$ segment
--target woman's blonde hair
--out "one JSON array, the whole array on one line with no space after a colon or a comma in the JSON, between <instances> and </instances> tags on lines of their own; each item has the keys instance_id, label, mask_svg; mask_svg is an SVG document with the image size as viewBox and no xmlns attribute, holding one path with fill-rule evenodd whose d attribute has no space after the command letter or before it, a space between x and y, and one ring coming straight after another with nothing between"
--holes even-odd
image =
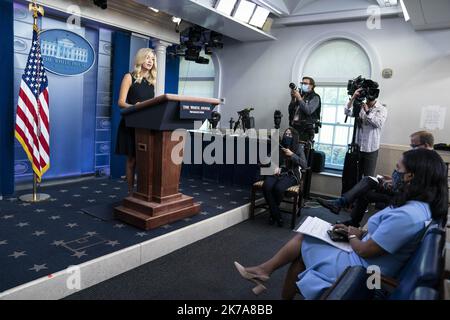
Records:
<instances>
[{"instance_id":1,"label":"woman's blonde hair","mask_svg":"<svg viewBox=\"0 0 450 320\"><path fill-rule=\"evenodd\" d=\"M148 55L151 54L153 55L153 65L147 76L145 78L148 81L149 85L156 85L157 67L156 61L156 57L153 50L149 48L141 48L137 53L135 57L134 68L132 75L135 79L137 83L141 83L144 78L141 73L142 69L142 66L145 62Z\"/></svg>"}]
</instances>

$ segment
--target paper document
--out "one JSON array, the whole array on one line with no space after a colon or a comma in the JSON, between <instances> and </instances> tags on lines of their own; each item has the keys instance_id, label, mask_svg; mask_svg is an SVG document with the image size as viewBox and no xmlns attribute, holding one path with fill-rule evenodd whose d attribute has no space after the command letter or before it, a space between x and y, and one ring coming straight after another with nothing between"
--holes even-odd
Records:
<instances>
[{"instance_id":1,"label":"paper document","mask_svg":"<svg viewBox=\"0 0 450 320\"><path fill-rule=\"evenodd\" d=\"M301 225L296 231L297 232L319 239L331 245L347 252L352 252L353 250L349 243L343 242L335 242L331 240L327 232L327 231L333 229L333 225L319 218L315 217L307 217Z\"/></svg>"}]
</instances>

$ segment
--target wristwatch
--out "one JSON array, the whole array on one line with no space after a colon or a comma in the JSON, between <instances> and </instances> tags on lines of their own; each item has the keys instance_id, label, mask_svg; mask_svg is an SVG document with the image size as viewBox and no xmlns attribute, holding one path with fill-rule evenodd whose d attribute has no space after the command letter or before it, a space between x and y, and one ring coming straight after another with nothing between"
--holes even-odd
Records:
<instances>
[{"instance_id":1,"label":"wristwatch","mask_svg":"<svg viewBox=\"0 0 450 320\"><path fill-rule=\"evenodd\" d=\"M350 240L358 237L355 235L350 235L349 237L348 235L348 240Z\"/></svg>"}]
</instances>

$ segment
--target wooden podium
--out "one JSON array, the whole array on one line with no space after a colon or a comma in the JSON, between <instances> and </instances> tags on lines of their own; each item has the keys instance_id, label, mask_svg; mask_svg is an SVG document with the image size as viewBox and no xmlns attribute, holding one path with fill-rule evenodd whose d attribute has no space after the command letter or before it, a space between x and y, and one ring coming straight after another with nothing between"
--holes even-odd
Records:
<instances>
[{"instance_id":1,"label":"wooden podium","mask_svg":"<svg viewBox=\"0 0 450 320\"><path fill-rule=\"evenodd\" d=\"M179 193L179 182L181 171L181 164L177 164L172 161L172 151L175 146L179 147L180 141L171 141L171 135L174 130L181 129L194 129L194 120L201 120L208 119L212 110L221 102L217 99L188 97L166 94L121 111L127 127L134 127L136 131L136 149L137 191L131 196L124 199L121 206L114 208L114 217L136 227L147 230L198 214L200 210L200 205L194 202L194 198ZM181 148L181 158L184 152Z\"/></svg>"}]
</instances>

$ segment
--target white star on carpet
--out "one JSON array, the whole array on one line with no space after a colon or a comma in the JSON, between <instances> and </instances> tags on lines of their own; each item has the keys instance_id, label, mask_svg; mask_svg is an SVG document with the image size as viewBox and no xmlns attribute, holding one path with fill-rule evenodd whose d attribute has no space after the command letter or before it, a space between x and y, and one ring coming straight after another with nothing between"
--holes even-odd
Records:
<instances>
[{"instance_id":1,"label":"white star on carpet","mask_svg":"<svg viewBox=\"0 0 450 320\"><path fill-rule=\"evenodd\" d=\"M62 193L66 193L69 191L67 190L61 190L58 192Z\"/></svg>"},{"instance_id":2,"label":"white star on carpet","mask_svg":"<svg viewBox=\"0 0 450 320\"><path fill-rule=\"evenodd\" d=\"M107 245L111 245L109 246L116 247L114 246L121 244L117 241L109 241L105 244Z\"/></svg>"},{"instance_id":3,"label":"white star on carpet","mask_svg":"<svg viewBox=\"0 0 450 320\"><path fill-rule=\"evenodd\" d=\"M52 216L48 218L51 220L57 220L61 218L60 216Z\"/></svg>"},{"instance_id":4,"label":"white star on carpet","mask_svg":"<svg viewBox=\"0 0 450 320\"><path fill-rule=\"evenodd\" d=\"M97 201L93 199L89 199L89 200L86 201L90 203L96 202Z\"/></svg>"},{"instance_id":5,"label":"white star on carpet","mask_svg":"<svg viewBox=\"0 0 450 320\"><path fill-rule=\"evenodd\" d=\"M73 197L78 198L82 196L78 194L74 194Z\"/></svg>"},{"instance_id":6,"label":"white star on carpet","mask_svg":"<svg viewBox=\"0 0 450 320\"><path fill-rule=\"evenodd\" d=\"M70 223L66 225L66 227L71 228L78 227L78 224L76 223Z\"/></svg>"},{"instance_id":7,"label":"white star on carpet","mask_svg":"<svg viewBox=\"0 0 450 320\"><path fill-rule=\"evenodd\" d=\"M35 212L38 213L42 213L47 211L44 209L36 209Z\"/></svg>"},{"instance_id":8,"label":"white star on carpet","mask_svg":"<svg viewBox=\"0 0 450 320\"><path fill-rule=\"evenodd\" d=\"M117 197L116 195L108 195L110 196L108 197L113 199Z\"/></svg>"},{"instance_id":9,"label":"white star on carpet","mask_svg":"<svg viewBox=\"0 0 450 320\"><path fill-rule=\"evenodd\" d=\"M8 241L6 240L2 240L1 242L0 240L0 245L7 245L8 243Z\"/></svg>"},{"instance_id":10,"label":"white star on carpet","mask_svg":"<svg viewBox=\"0 0 450 320\"><path fill-rule=\"evenodd\" d=\"M72 257L75 257L79 259L84 256L87 256L86 251L81 251L83 252L77 252L72 255Z\"/></svg>"},{"instance_id":11,"label":"white star on carpet","mask_svg":"<svg viewBox=\"0 0 450 320\"><path fill-rule=\"evenodd\" d=\"M86 186L82 186L81 189L85 190L90 188Z\"/></svg>"},{"instance_id":12,"label":"white star on carpet","mask_svg":"<svg viewBox=\"0 0 450 320\"><path fill-rule=\"evenodd\" d=\"M62 240L58 241L55 241L51 244L54 246L61 246L65 244L66 243Z\"/></svg>"},{"instance_id":13,"label":"white star on carpet","mask_svg":"<svg viewBox=\"0 0 450 320\"><path fill-rule=\"evenodd\" d=\"M120 228L118 229L123 228L126 226L123 224L117 224L113 226L115 227L113 228Z\"/></svg>"},{"instance_id":14,"label":"white star on carpet","mask_svg":"<svg viewBox=\"0 0 450 320\"><path fill-rule=\"evenodd\" d=\"M20 206L26 207L32 205L29 203L22 203Z\"/></svg>"},{"instance_id":15,"label":"white star on carpet","mask_svg":"<svg viewBox=\"0 0 450 320\"><path fill-rule=\"evenodd\" d=\"M14 218L14 215L5 215L1 218L5 220L6 220Z\"/></svg>"},{"instance_id":16,"label":"white star on carpet","mask_svg":"<svg viewBox=\"0 0 450 320\"><path fill-rule=\"evenodd\" d=\"M50 202L54 202L59 200L55 198L54 198L49 199Z\"/></svg>"},{"instance_id":17,"label":"white star on carpet","mask_svg":"<svg viewBox=\"0 0 450 320\"><path fill-rule=\"evenodd\" d=\"M143 237L147 235L147 233L145 232L140 232L135 234L137 235L135 236Z\"/></svg>"},{"instance_id":18,"label":"white star on carpet","mask_svg":"<svg viewBox=\"0 0 450 320\"><path fill-rule=\"evenodd\" d=\"M39 237L40 236L44 235L47 233L44 231L36 231L31 235Z\"/></svg>"},{"instance_id":19,"label":"white star on carpet","mask_svg":"<svg viewBox=\"0 0 450 320\"><path fill-rule=\"evenodd\" d=\"M72 207L72 204L64 204L63 207L68 208L68 207Z\"/></svg>"},{"instance_id":20,"label":"white star on carpet","mask_svg":"<svg viewBox=\"0 0 450 320\"><path fill-rule=\"evenodd\" d=\"M206 216L204 215L208 215L210 214L206 211L204 211L199 214Z\"/></svg>"},{"instance_id":21,"label":"white star on carpet","mask_svg":"<svg viewBox=\"0 0 450 320\"><path fill-rule=\"evenodd\" d=\"M22 228L30 225L29 224L28 222L27 222L25 223L20 223L15 226Z\"/></svg>"},{"instance_id":22,"label":"white star on carpet","mask_svg":"<svg viewBox=\"0 0 450 320\"><path fill-rule=\"evenodd\" d=\"M42 264L44 265L34 265L34 267L27 270L32 271L38 272L42 270L48 269L46 265L47 264Z\"/></svg>"},{"instance_id":23,"label":"white star on carpet","mask_svg":"<svg viewBox=\"0 0 450 320\"><path fill-rule=\"evenodd\" d=\"M88 232L87 231L86 236L91 236L91 237L98 234L96 233L98 232Z\"/></svg>"},{"instance_id":24,"label":"white star on carpet","mask_svg":"<svg viewBox=\"0 0 450 320\"><path fill-rule=\"evenodd\" d=\"M217 208L216 209L222 210L223 208L224 210L224 207L220 205L215 207Z\"/></svg>"},{"instance_id":25,"label":"white star on carpet","mask_svg":"<svg viewBox=\"0 0 450 320\"><path fill-rule=\"evenodd\" d=\"M12 258L17 259L23 256L24 256L28 255L26 253L26 251L23 251L19 252L15 252L7 257L14 257Z\"/></svg>"}]
</instances>

